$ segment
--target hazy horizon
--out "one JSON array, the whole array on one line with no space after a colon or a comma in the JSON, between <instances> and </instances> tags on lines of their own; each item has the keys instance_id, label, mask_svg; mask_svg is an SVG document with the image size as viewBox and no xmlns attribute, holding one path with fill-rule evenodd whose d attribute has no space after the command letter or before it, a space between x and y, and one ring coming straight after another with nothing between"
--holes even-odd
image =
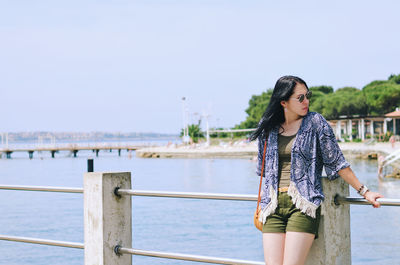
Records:
<instances>
[{"instance_id":1,"label":"hazy horizon","mask_svg":"<svg viewBox=\"0 0 400 265\"><path fill-rule=\"evenodd\" d=\"M245 110L252 95L258 95L272 87L280 76L290 74L301 76L310 86L329 85L336 89L347 86L360 88L374 80L386 80L390 74L400 74L400 37L397 33L400 20L397 11L400 7L399 1L348 1L322 2L314 0L284 2L209 0L198 1L186 0L86 1L51 1L47 0L29 1L5 1L0 11L0 30L2 37L0 44L0 70L3 74L0 83L3 112L0 118L0 132L37 131L76 131L149 132L178 134L183 126L182 97L186 97L190 123L196 123L201 114L209 114L210 127L230 128L247 118Z\"/></svg>"}]
</instances>

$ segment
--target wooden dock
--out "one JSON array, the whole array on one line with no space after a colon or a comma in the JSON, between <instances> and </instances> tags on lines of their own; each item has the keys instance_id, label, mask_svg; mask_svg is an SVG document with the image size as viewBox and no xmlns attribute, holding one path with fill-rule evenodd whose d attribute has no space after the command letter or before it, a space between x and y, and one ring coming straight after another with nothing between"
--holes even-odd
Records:
<instances>
[{"instance_id":1,"label":"wooden dock","mask_svg":"<svg viewBox=\"0 0 400 265\"><path fill-rule=\"evenodd\" d=\"M118 155L121 156L121 150L125 150L128 152L147 147L151 146L150 144L146 145L140 145L121 143L96 143L94 144L68 144L46 145L33 145L21 147L6 147L0 148L0 155L5 154L7 159L11 159L11 154L15 152L26 152L29 154L29 158L32 159L34 152L50 152L53 159L55 156L55 154L61 151L68 151L72 153L75 158L78 152L84 150L91 150L96 153L96 157L101 150L108 150L111 152L114 150L118 151Z\"/></svg>"}]
</instances>

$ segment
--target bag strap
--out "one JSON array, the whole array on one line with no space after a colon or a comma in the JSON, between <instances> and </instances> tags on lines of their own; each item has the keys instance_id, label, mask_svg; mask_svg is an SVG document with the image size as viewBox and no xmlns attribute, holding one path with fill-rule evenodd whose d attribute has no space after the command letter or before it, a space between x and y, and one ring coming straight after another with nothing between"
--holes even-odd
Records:
<instances>
[{"instance_id":1,"label":"bag strap","mask_svg":"<svg viewBox=\"0 0 400 265\"><path fill-rule=\"evenodd\" d=\"M261 199L260 196L261 189L262 183L262 179L264 171L265 161L266 147L267 145L268 135L267 135L264 145L263 156L261 172L260 179L258 195L257 206L256 210L257 209L258 211L259 204Z\"/></svg>"}]
</instances>

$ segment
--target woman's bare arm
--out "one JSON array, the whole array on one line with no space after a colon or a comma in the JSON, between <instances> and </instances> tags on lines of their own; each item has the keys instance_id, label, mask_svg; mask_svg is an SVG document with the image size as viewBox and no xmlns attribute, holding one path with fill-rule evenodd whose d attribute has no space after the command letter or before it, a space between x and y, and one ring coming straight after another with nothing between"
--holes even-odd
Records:
<instances>
[{"instance_id":1,"label":"woman's bare arm","mask_svg":"<svg viewBox=\"0 0 400 265\"><path fill-rule=\"evenodd\" d=\"M358 191L362 185L353 172L350 167L348 167L338 171L339 175L349 184L355 189ZM369 191L364 194L364 198L370 202L374 206L372 207L376 208L380 207L380 203L376 201L376 199L384 197L380 194L375 192Z\"/></svg>"}]
</instances>

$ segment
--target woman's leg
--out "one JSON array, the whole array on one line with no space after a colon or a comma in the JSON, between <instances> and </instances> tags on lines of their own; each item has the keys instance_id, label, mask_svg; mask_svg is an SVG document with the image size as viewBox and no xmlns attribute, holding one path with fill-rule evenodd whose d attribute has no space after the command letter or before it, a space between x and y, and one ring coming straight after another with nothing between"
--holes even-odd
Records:
<instances>
[{"instance_id":1,"label":"woman's leg","mask_svg":"<svg viewBox=\"0 0 400 265\"><path fill-rule=\"evenodd\" d=\"M286 236L284 250L284 265L303 265L305 262L310 249L312 244L314 240L315 235L310 233L300 232L295 232L287 231Z\"/></svg>"},{"instance_id":2,"label":"woman's leg","mask_svg":"<svg viewBox=\"0 0 400 265\"><path fill-rule=\"evenodd\" d=\"M285 233L263 233L263 241L264 257L266 265L282 265L283 263L284 254L285 240Z\"/></svg>"}]
</instances>

